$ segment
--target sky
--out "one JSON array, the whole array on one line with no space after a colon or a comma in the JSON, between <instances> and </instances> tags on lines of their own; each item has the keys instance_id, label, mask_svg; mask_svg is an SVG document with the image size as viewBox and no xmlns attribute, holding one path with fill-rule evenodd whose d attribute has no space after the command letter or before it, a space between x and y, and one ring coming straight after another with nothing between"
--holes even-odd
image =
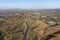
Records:
<instances>
[{"instance_id":1,"label":"sky","mask_svg":"<svg viewBox=\"0 0 60 40\"><path fill-rule=\"evenodd\" d=\"M49 8L47 9L52 8L60 8L60 0L0 0L0 9L4 9L15 8L28 9L42 9Z\"/></svg>"}]
</instances>

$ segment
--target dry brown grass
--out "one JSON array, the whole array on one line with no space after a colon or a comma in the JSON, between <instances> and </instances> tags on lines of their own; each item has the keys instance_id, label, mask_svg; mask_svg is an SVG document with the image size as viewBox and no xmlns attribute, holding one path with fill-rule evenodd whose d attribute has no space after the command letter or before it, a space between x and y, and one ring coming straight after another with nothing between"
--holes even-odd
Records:
<instances>
[{"instance_id":1,"label":"dry brown grass","mask_svg":"<svg viewBox=\"0 0 60 40\"><path fill-rule=\"evenodd\" d=\"M46 36L54 33L55 32L59 31L60 29L60 25L55 27L48 27L50 26L41 20L36 20L35 21L36 15L34 18L33 15L29 14L28 15L24 14L26 15L23 15L19 16L21 15L8 17L0 21L0 32L1 30L5 40L23 40L24 33L26 29L25 19L29 19L28 23L29 27L29 30L27 36L28 34L27 39L28 40L41 40L39 39L44 40L45 40ZM60 40L60 34L56 34L56 37L49 39L52 40ZM34 20L30 20L30 19L34 19ZM37 18L38 18L39 17L37 17Z\"/></svg>"}]
</instances>

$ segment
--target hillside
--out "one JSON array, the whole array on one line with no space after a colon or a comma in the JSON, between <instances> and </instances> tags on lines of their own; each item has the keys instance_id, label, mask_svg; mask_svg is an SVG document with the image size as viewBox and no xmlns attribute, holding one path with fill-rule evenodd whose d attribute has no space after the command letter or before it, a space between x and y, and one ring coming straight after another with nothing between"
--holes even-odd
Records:
<instances>
[{"instance_id":1,"label":"hillside","mask_svg":"<svg viewBox=\"0 0 60 40\"><path fill-rule=\"evenodd\" d=\"M49 24L48 25L45 21L47 21L46 19L40 19L40 17L38 15L25 13L24 14L20 13L22 14L17 14L10 16L12 15L4 16L0 16L0 37L1 35L0 39L3 40L60 40L59 36L60 38L60 25L59 25L55 26L57 25L53 26L50 27ZM42 20L46 20L44 21ZM48 18L47 17L47 19L48 19ZM50 20L50 19L49 18L49 20ZM54 37L53 38L53 36L54 36Z\"/></svg>"}]
</instances>

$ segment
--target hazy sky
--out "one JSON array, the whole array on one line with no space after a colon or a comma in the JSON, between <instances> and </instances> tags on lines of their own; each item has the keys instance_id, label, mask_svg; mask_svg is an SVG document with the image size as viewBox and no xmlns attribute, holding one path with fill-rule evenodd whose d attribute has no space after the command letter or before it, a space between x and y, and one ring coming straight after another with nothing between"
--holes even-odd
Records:
<instances>
[{"instance_id":1,"label":"hazy sky","mask_svg":"<svg viewBox=\"0 0 60 40\"><path fill-rule=\"evenodd\" d=\"M0 9L5 8L21 8L26 9L24 8L29 9L38 9L51 8L60 8L60 0L0 0Z\"/></svg>"}]
</instances>

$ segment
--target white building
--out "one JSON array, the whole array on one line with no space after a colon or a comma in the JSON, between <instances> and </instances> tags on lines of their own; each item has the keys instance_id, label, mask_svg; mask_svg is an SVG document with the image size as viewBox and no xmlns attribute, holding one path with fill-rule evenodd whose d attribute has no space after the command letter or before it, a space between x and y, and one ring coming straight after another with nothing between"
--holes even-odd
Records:
<instances>
[{"instance_id":1,"label":"white building","mask_svg":"<svg viewBox=\"0 0 60 40\"><path fill-rule=\"evenodd\" d=\"M40 16L43 18L44 17L48 17L46 16Z\"/></svg>"},{"instance_id":2,"label":"white building","mask_svg":"<svg viewBox=\"0 0 60 40\"><path fill-rule=\"evenodd\" d=\"M57 24L57 22L53 21L49 21L48 23L52 26Z\"/></svg>"}]
</instances>

